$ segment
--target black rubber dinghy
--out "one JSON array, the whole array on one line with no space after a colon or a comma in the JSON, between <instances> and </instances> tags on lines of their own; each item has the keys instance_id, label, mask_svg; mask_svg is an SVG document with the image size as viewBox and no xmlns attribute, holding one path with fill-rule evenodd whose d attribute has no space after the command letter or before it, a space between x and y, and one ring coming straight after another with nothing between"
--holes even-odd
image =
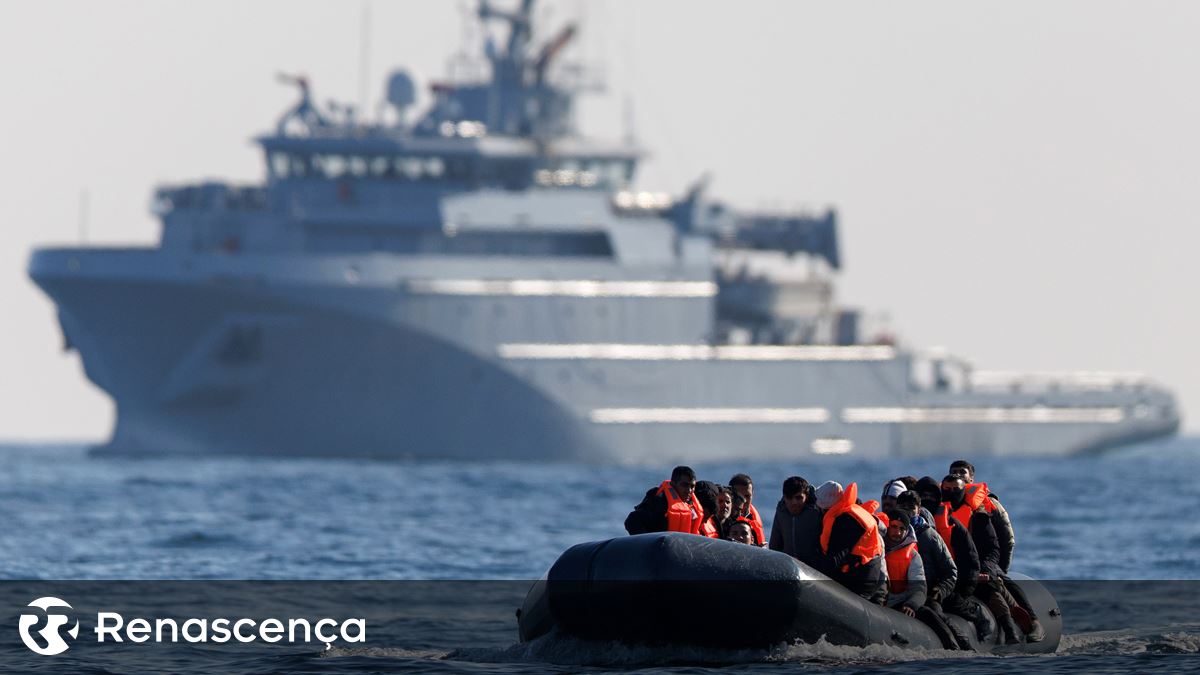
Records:
<instances>
[{"instance_id":1,"label":"black rubber dinghy","mask_svg":"<svg viewBox=\"0 0 1200 675\"><path fill-rule=\"evenodd\" d=\"M527 642L558 628L560 632L586 639L646 644L683 644L732 648L767 647L784 642L815 643L822 638L832 644L860 646L875 644L928 649L943 649L942 642L932 628L895 610L873 604L784 553L727 541L680 533L654 533L576 545L563 553L544 577L532 586L518 615L520 639ZM1062 620L1054 599L1041 583L1022 577L1019 582L1045 629L1044 641L999 647L994 640L980 644L972 625L959 617L949 617L980 652L1043 653L1055 651L1061 638Z\"/></svg>"}]
</instances>

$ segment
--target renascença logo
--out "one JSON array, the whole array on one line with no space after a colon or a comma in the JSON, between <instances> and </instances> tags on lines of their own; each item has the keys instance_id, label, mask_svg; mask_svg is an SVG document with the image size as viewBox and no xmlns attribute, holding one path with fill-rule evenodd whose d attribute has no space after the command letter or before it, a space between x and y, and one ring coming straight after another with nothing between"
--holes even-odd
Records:
<instances>
[{"instance_id":1,"label":"renascen\u00e7a logo","mask_svg":"<svg viewBox=\"0 0 1200 675\"><path fill-rule=\"evenodd\" d=\"M175 643L182 641L190 643L267 642L309 643L315 640L324 644L327 650L338 640L350 643L363 643L366 639L366 619L350 618L340 621L330 618L323 618L313 621L302 618L281 619L273 618L189 618L181 621L171 618L134 618L127 622L122 614L114 612L97 612L94 631L98 642ZM52 612L51 608L73 609L70 604L58 598L47 596L31 601L28 606L39 609L43 612L20 614L18 627L23 642L31 650L40 655L55 655L65 652L70 646L62 637L62 630L73 617L60 611ZM80 624L77 619L67 633L73 640L78 638ZM32 630L44 621L46 625L35 631ZM45 642L44 647L35 635Z\"/></svg>"},{"instance_id":2,"label":"renascen\u00e7a logo","mask_svg":"<svg viewBox=\"0 0 1200 675\"><path fill-rule=\"evenodd\" d=\"M43 614L33 613L20 614L18 627L21 639L29 649L40 655L55 655L65 652L70 645L63 639L61 629L67 625L71 617L66 613L52 612L50 608L60 608L73 609L70 604L58 598L48 596L35 599L27 605L42 610ZM31 633L32 629L44 619L47 624L35 633L45 641L45 646L40 645ZM78 637L79 623L77 619L67 633L73 640Z\"/></svg>"}]
</instances>

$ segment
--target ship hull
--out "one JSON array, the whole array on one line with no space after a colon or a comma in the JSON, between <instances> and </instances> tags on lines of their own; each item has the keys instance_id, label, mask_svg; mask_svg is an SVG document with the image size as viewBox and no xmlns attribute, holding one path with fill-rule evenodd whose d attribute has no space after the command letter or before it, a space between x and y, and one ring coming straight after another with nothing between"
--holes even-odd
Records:
<instances>
[{"instance_id":1,"label":"ship hull","mask_svg":"<svg viewBox=\"0 0 1200 675\"><path fill-rule=\"evenodd\" d=\"M67 344L80 351L87 375L114 398L118 417L111 440L98 449L106 452L469 459L537 459L640 462L705 461L729 458L788 459L815 454L885 456L1074 454L1175 433L1178 423L1169 394L1155 390L1090 393L930 393L913 390L903 353L886 358L797 351L775 358L751 351L714 352L700 346L673 346L675 335L647 354L571 348L595 342L605 323L590 313L567 311L566 316L591 316L591 324L558 330L554 343L530 342L540 330L516 305L498 313L495 299L411 297L388 285L264 275L210 272L189 276L157 274L143 261L136 276L122 271L130 266L78 251L43 251L31 263L31 275L57 303ZM1044 408L1109 412L1072 419L1042 415ZM916 418L930 409L960 411L952 422ZM471 325L477 315L513 326ZM622 301L634 312L652 300ZM1000 419L1013 410L1025 412L1014 421ZM514 303L545 302L539 298L512 299Z\"/></svg>"}]
</instances>

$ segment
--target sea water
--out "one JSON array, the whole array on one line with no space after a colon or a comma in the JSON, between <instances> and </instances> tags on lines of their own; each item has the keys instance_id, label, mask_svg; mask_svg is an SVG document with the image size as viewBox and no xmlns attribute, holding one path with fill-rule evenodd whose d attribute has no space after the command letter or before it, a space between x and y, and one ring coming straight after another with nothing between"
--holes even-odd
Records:
<instances>
[{"instance_id":1,"label":"sea water","mask_svg":"<svg viewBox=\"0 0 1200 675\"><path fill-rule=\"evenodd\" d=\"M567 672L620 669L665 672L790 672L796 669L893 671L910 670L960 670L969 654L910 652L888 647L857 649L826 645L779 645L769 650L741 651L596 645L557 635L518 645L513 611L529 581L543 574L561 552L575 543L624 535L623 519L645 492L668 476L671 465L601 466L556 463L323 460L213 457L92 458L83 446L0 445L0 506L7 522L0 530L0 575L9 580L444 580L490 580L490 584L467 586L470 606L451 631L443 621L409 623L379 646L302 650L211 666L212 671L393 672ZM1063 615L1067 633L1057 655L1046 657L975 657L969 666L980 673L1010 670L1116 672L1200 668L1200 612L1191 610L1200 582L1168 582L1200 578L1200 439L1179 439L1078 458L974 458L979 476L1003 499L1018 536L1013 569L1038 579L1084 581L1063 590L1083 609L1121 580L1156 580L1145 586L1149 598L1121 628L1095 621L1089 609ZM953 458L864 460L848 457L765 462L741 461L732 454L727 462L694 464L700 478L725 483L733 473L746 472L755 479L755 503L769 526L783 478L799 474L814 483L857 481L863 498L876 498L887 480L902 474L942 478ZM180 670L188 664L159 665Z\"/></svg>"}]
</instances>

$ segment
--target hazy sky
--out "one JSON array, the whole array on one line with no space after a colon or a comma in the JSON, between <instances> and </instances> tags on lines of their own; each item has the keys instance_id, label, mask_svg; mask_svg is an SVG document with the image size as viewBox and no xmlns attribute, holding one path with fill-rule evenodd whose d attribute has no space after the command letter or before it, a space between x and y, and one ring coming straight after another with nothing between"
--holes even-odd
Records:
<instances>
[{"instance_id":1,"label":"hazy sky","mask_svg":"<svg viewBox=\"0 0 1200 675\"><path fill-rule=\"evenodd\" d=\"M627 101L638 139L654 153L639 176L644 188L679 192L706 170L714 173L713 194L742 207L835 204L842 220L842 300L871 312L886 312L907 345L946 347L984 369L1140 370L1177 391L1185 413L1200 410L1200 317L1195 316L1200 203L1200 2L828 3L822 2L548 2L537 14L550 30L571 19L584 24L570 55L603 66L610 92L581 105L580 123L587 130L612 138L622 133ZM154 184L212 178L252 181L261 178L260 158L248 137L269 129L295 93L273 81L276 71L307 73L319 99L358 100L361 3L346 1L0 1L0 372L0 438L106 438L114 409L105 395L85 380L77 356L64 354L52 306L24 273L32 246L78 242L81 191L89 193L87 236L90 243L152 243L159 230L147 207ZM447 56L463 47L463 2L370 1L371 107L379 100L386 71L404 66L423 84L443 74ZM1199 413L1187 416L1189 430L1200 429Z\"/></svg>"}]
</instances>

